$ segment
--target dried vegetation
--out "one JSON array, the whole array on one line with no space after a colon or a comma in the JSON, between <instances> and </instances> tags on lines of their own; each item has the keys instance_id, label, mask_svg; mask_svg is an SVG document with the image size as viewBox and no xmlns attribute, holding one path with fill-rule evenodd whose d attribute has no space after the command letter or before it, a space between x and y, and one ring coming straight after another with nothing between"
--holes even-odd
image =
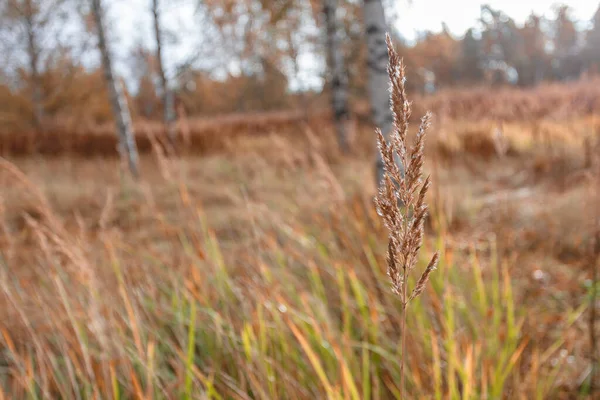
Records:
<instances>
[{"instance_id":1,"label":"dried vegetation","mask_svg":"<svg viewBox=\"0 0 600 400\"><path fill-rule=\"evenodd\" d=\"M406 180L398 179L392 164L387 165L391 180L377 199L386 224L375 211L371 167L376 134L359 119L353 155L337 156L332 124L317 114L305 122L299 114L287 113L180 122L191 144L176 158L166 157L152 138L161 135L158 127L138 122L143 179L136 184L119 175L113 134L101 127L68 131L50 129L31 146L26 136L2 134L0 146L8 159L0 162L0 398L399 398L403 386L408 398L467 399L498 398L570 398L588 391L591 375L588 312L593 285L589 239L593 237L597 178L592 147L598 136L597 85L581 83L567 87L555 85L528 90L449 92L427 99L415 99L415 114L429 107L435 119L424 151L418 130L404 131L404 121L397 120L398 135L391 144L379 141L384 154L403 148L405 141L416 139L416 147L407 151ZM400 217L393 187L400 185L402 202L413 211ZM388 272L400 294L390 291ZM407 274L413 268L426 272L424 276ZM430 204L430 217L425 217L424 202ZM405 285L422 296L411 296ZM421 173L432 179L420 182ZM402 312L411 297L409 312Z\"/></svg>"}]
</instances>

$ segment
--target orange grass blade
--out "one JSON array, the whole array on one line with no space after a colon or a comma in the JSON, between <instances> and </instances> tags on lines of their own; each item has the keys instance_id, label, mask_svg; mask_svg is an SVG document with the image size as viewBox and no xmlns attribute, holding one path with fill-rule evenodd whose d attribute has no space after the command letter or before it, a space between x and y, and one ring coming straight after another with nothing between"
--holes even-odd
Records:
<instances>
[{"instance_id":1,"label":"orange grass blade","mask_svg":"<svg viewBox=\"0 0 600 400\"><path fill-rule=\"evenodd\" d=\"M310 362L318 376L321 382L325 388L328 395L334 394L333 388L330 384L322 365L317 354L313 350L307 340L295 325L295 324L288 319L286 319L286 324L287 324L298 341L309 359Z\"/></svg>"}]
</instances>

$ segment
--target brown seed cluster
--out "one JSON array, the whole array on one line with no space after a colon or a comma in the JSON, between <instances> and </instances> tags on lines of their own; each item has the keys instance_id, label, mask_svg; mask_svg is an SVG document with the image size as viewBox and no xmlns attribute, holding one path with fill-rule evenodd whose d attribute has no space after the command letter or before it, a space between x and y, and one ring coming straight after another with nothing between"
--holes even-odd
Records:
<instances>
[{"instance_id":1,"label":"brown seed cluster","mask_svg":"<svg viewBox=\"0 0 600 400\"><path fill-rule=\"evenodd\" d=\"M394 127L388 144L380 130L377 130L378 144L384 163L385 174L376 199L377 212L382 218L389 231L389 239L387 259L388 265L388 272L394 292L401 297L404 308L413 299L423 292L430 274L436 267L439 257L437 253L434 255L409 296L407 292L407 277L417 264L419 251L423 242L424 224L428 209L424 199L430 184L430 177L423 179L424 146L426 133L430 125L431 114L427 113L422 119L417 135L411 148L407 149L406 141L412 104L407 100L405 88L405 73L402 61L396 52L388 35L387 40L389 56L388 74L390 79L391 99L391 107L394 118Z\"/></svg>"}]
</instances>

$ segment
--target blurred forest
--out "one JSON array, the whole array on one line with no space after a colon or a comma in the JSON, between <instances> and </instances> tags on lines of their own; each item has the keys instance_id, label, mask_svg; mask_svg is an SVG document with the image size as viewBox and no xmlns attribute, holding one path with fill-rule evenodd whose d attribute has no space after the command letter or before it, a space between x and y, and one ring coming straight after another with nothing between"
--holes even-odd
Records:
<instances>
[{"instance_id":1,"label":"blurred forest","mask_svg":"<svg viewBox=\"0 0 600 400\"><path fill-rule=\"evenodd\" d=\"M134 120L162 120L166 102L171 102L188 116L203 116L227 113L306 108L310 104L326 104L330 80L323 65L326 58L326 42L322 4L313 0L252 0L234 1L202 0L194 7L202 37L192 39L198 46L185 59L166 72L160 53L173 44L192 40L181 32L155 25L155 43L137 43L124 60L129 71L126 83L128 104ZM6 0L0 3L0 100L0 131L14 132L40 130L57 122L94 125L111 121L113 117L100 63L94 61L97 51L94 21L87 3L71 0ZM554 6L552 19L532 14L524 24L519 24L501 10L481 5L479 21L461 37L456 37L445 27L439 32L424 32L411 44L393 29L394 18L387 21L409 72L408 90L414 93L428 94L444 88L499 85L533 86L546 81L571 81L600 72L600 9L587 21L575 21L568 6ZM367 98L367 45L365 41L362 1L343 1L337 5L340 42L348 77L350 102L354 108ZM181 0L154 0L138 12L153 15L153 21L160 22L163 11L180 5ZM305 85L300 57L314 60L319 85ZM113 15L109 22L109 46L118 47L120 39L110 35L110 23L123 16ZM110 10L114 2L106 1L103 6ZM209 67L197 60L211 60Z\"/></svg>"}]
</instances>

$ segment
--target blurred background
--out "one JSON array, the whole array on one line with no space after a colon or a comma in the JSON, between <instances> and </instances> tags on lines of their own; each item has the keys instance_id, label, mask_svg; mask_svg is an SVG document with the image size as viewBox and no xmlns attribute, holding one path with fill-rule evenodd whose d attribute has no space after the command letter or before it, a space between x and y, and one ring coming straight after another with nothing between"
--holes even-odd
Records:
<instances>
[{"instance_id":1,"label":"blurred background","mask_svg":"<svg viewBox=\"0 0 600 400\"><path fill-rule=\"evenodd\" d=\"M600 247L600 3L596 0L551 1L397 0L0 0L0 400L25 398L340 399L598 399L597 297ZM388 233L372 202L382 173L376 143L376 127L389 139L392 131L386 32L406 66L406 91L412 105L408 141L413 143L421 117L431 110L433 122L425 143L424 173L433 181L425 199L429 207L417 277L437 250L441 259L424 292L405 313L387 275ZM406 334L407 350L400 348L400 334Z\"/></svg>"},{"instance_id":2,"label":"blurred background","mask_svg":"<svg viewBox=\"0 0 600 400\"><path fill-rule=\"evenodd\" d=\"M124 80L130 109L135 119L161 120L162 78L190 116L211 116L228 113L295 109L306 106L328 90L325 29L321 3L313 1L222 1L164 0L155 5L159 25L161 53L159 61L152 1L107 1L103 4L107 41L111 51L116 78ZM410 75L407 88L414 93L433 93L444 89L495 85L530 87L541 83L573 81L595 74L598 68L600 39L596 1L588 0L562 3L540 0L532 2L493 2L465 1L455 5L430 0L416 2L384 1L389 31L399 47ZM1 61L2 130L28 130L45 121L75 121L79 124L99 124L111 120L110 104L103 80L92 11L87 3L67 0L27 1L5 0L2 5ZM362 4L359 0L337 3L338 34L352 102L359 105L367 99L366 42L364 38Z\"/></svg>"}]
</instances>

